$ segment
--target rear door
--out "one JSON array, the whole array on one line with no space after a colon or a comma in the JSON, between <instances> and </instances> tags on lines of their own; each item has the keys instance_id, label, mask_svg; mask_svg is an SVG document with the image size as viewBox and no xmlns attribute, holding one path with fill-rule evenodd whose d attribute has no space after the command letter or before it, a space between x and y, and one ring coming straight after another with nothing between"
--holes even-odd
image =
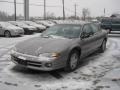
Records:
<instances>
[{"instance_id":1,"label":"rear door","mask_svg":"<svg viewBox=\"0 0 120 90\"><path fill-rule=\"evenodd\" d=\"M92 24L90 25L94 33L93 36L94 37L93 40L94 44L94 48L93 49L95 50L99 47L101 46L103 39L103 34L101 28L100 29L99 25L95 24Z\"/></svg>"},{"instance_id":2,"label":"rear door","mask_svg":"<svg viewBox=\"0 0 120 90\"><path fill-rule=\"evenodd\" d=\"M82 41L81 39L82 45L81 44L82 53L83 55L81 56L86 56L91 53L95 46L94 45L94 36L93 35L94 33L90 25L91 24L86 24L88 25L84 25L83 28L81 35L81 37Z\"/></svg>"}]
</instances>

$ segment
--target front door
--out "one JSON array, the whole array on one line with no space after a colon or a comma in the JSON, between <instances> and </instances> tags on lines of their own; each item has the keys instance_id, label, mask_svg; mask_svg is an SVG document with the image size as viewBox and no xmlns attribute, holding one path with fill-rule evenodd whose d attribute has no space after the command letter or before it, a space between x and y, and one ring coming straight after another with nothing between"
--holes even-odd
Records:
<instances>
[{"instance_id":1,"label":"front door","mask_svg":"<svg viewBox=\"0 0 120 90\"><path fill-rule=\"evenodd\" d=\"M83 55L81 56L86 56L91 53L95 46L94 45L95 41L94 43L94 35L93 31L90 26L90 24L88 24L84 26L82 31L81 38L82 39L81 42L82 42L81 45L82 53Z\"/></svg>"}]
</instances>

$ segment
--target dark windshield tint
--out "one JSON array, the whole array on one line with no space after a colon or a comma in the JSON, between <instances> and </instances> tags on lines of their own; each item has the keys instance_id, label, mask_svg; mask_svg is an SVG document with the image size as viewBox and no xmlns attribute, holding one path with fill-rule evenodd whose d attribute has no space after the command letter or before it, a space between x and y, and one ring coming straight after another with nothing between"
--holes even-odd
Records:
<instances>
[{"instance_id":1,"label":"dark windshield tint","mask_svg":"<svg viewBox=\"0 0 120 90\"><path fill-rule=\"evenodd\" d=\"M55 26L54 26L48 29L44 32L42 34L43 37L54 35L54 36L58 36L68 38L78 38L80 34L81 31L80 26L81 25L57 25Z\"/></svg>"}]
</instances>

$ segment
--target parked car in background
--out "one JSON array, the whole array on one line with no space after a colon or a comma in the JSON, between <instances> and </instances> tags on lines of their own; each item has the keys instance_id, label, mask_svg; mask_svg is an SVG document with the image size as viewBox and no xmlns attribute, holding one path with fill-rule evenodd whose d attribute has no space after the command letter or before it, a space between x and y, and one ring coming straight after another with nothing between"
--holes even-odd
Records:
<instances>
[{"instance_id":1,"label":"parked car in background","mask_svg":"<svg viewBox=\"0 0 120 90\"><path fill-rule=\"evenodd\" d=\"M24 35L24 30L21 28L13 25L7 22L0 22L0 35L5 35L3 36L8 37L15 36Z\"/></svg>"},{"instance_id":2,"label":"parked car in background","mask_svg":"<svg viewBox=\"0 0 120 90\"><path fill-rule=\"evenodd\" d=\"M48 20L50 21L54 24L57 24L56 20Z\"/></svg>"},{"instance_id":3,"label":"parked car in background","mask_svg":"<svg viewBox=\"0 0 120 90\"><path fill-rule=\"evenodd\" d=\"M54 25L53 23L49 23L47 20L43 21L42 20L40 21L36 21L36 23L41 24L45 26L47 27L45 28L48 28Z\"/></svg>"},{"instance_id":4,"label":"parked car in background","mask_svg":"<svg viewBox=\"0 0 120 90\"><path fill-rule=\"evenodd\" d=\"M46 28L44 25L35 23L36 22L28 21L24 21L24 23L26 23L28 25L36 27L39 32L41 32L47 29Z\"/></svg>"},{"instance_id":5,"label":"parked car in background","mask_svg":"<svg viewBox=\"0 0 120 90\"><path fill-rule=\"evenodd\" d=\"M61 24L51 27L42 33L41 36L29 39L20 43L15 46L11 53L11 59L14 63L28 68L41 70L48 71L63 68L68 71L72 71L76 69L78 66L83 57L87 56L97 50L101 51L99 52L104 52L106 48L107 37L107 33L105 30L101 30L96 24L84 22L82 22L78 24Z\"/></svg>"},{"instance_id":6,"label":"parked car in background","mask_svg":"<svg viewBox=\"0 0 120 90\"><path fill-rule=\"evenodd\" d=\"M92 19L91 21L92 23L101 24L101 22L100 21L96 19Z\"/></svg>"},{"instance_id":7,"label":"parked car in background","mask_svg":"<svg viewBox=\"0 0 120 90\"><path fill-rule=\"evenodd\" d=\"M114 31L120 31L120 18L104 18L104 20L103 18L101 22L101 26L104 30L105 29L109 30L109 32Z\"/></svg>"},{"instance_id":8,"label":"parked car in background","mask_svg":"<svg viewBox=\"0 0 120 90\"><path fill-rule=\"evenodd\" d=\"M48 23L52 25L50 26L54 26L56 23L50 20L47 20Z\"/></svg>"},{"instance_id":9,"label":"parked car in background","mask_svg":"<svg viewBox=\"0 0 120 90\"><path fill-rule=\"evenodd\" d=\"M33 26L30 26L26 24L21 21L10 21L8 22L16 26L20 27L24 29L25 34L29 34L33 33L37 31L37 28Z\"/></svg>"}]
</instances>

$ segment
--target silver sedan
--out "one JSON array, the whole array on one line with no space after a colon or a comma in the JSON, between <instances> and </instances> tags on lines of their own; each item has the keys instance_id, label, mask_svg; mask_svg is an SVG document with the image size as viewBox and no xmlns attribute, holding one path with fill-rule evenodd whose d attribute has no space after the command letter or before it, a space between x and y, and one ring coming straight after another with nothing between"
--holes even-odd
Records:
<instances>
[{"instance_id":1,"label":"silver sedan","mask_svg":"<svg viewBox=\"0 0 120 90\"><path fill-rule=\"evenodd\" d=\"M81 60L83 60L82 58L92 53L97 50L101 51L99 52L104 52L106 48L107 36L107 32L103 30L100 29L99 26L94 24L85 22L82 22L78 24L62 24L56 25L48 29L41 34L41 36L37 37L24 41L20 43L15 46L11 53L11 60L16 64L29 68L47 71L63 68L67 71L71 71L75 70L78 66Z\"/></svg>"}]
</instances>

